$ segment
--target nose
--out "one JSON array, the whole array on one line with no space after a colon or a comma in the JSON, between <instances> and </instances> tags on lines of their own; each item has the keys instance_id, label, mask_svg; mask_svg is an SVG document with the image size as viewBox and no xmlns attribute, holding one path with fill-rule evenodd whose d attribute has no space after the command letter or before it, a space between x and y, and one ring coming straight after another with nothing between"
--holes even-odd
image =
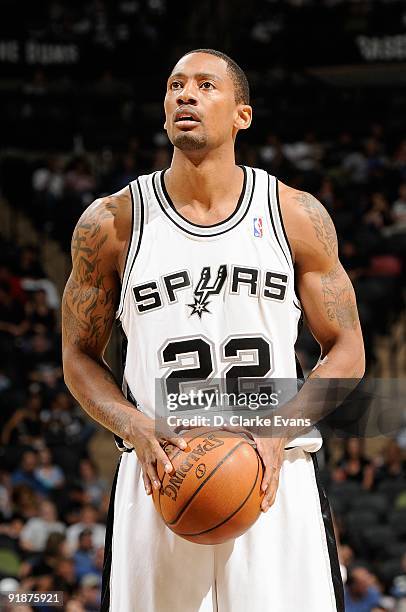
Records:
<instances>
[{"instance_id":1,"label":"nose","mask_svg":"<svg viewBox=\"0 0 406 612\"><path fill-rule=\"evenodd\" d=\"M179 93L176 99L178 106L185 105L183 104L194 105L197 103L197 96L193 86L190 82L185 84L183 88Z\"/></svg>"}]
</instances>

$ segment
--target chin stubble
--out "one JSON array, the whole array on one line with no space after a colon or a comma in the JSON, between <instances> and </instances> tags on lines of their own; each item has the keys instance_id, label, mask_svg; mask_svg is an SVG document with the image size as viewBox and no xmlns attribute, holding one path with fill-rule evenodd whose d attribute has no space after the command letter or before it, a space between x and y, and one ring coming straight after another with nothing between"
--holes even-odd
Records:
<instances>
[{"instance_id":1,"label":"chin stubble","mask_svg":"<svg viewBox=\"0 0 406 612\"><path fill-rule=\"evenodd\" d=\"M174 138L173 145L178 148L185 151L190 151L203 149L207 144L207 138L203 135L197 136L191 133L185 133L179 134Z\"/></svg>"}]
</instances>

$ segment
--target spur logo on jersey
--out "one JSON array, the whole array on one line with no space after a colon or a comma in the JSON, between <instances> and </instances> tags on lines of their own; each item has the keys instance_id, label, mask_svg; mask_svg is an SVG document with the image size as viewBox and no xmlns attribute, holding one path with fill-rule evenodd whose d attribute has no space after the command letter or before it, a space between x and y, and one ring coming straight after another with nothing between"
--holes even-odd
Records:
<instances>
[{"instance_id":1,"label":"spur logo on jersey","mask_svg":"<svg viewBox=\"0 0 406 612\"><path fill-rule=\"evenodd\" d=\"M208 299L210 295L218 295L221 291L227 276L227 265L221 265L218 270L217 276L213 283L210 285L211 275L210 267L203 267L199 281L194 291L194 304L187 304L192 310L190 315L197 314L201 318L203 313L206 312L210 313L207 307L210 303Z\"/></svg>"},{"instance_id":2,"label":"spur logo on jersey","mask_svg":"<svg viewBox=\"0 0 406 612\"><path fill-rule=\"evenodd\" d=\"M254 217L253 220L253 229L254 237L257 237L262 238L263 234L263 226L262 217Z\"/></svg>"},{"instance_id":3,"label":"spur logo on jersey","mask_svg":"<svg viewBox=\"0 0 406 612\"><path fill-rule=\"evenodd\" d=\"M163 275L159 280L150 280L132 287L137 313L143 314L178 303L183 304L185 308L185 316L197 315L201 320L203 313L212 314L208 307L222 292L226 292L230 296L247 296L251 298L270 300L278 302L284 301L289 280L287 274L275 271L266 270L245 266L221 264L218 268L207 266L203 267L198 276L199 280L193 290L192 274L187 270L180 270ZM219 300L219 305L223 304L223 300Z\"/></svg>"}]
</instances>

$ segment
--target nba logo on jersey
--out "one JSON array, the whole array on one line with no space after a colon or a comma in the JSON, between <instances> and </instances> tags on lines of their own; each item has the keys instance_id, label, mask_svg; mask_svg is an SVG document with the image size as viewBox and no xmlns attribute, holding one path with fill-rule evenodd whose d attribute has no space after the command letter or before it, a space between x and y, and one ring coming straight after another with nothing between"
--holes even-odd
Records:
<instances>
[{"instance_id":1,"label":"nba logo on jersey","mask_svg":"<svg viewBox=\"0 0 406 612\"><path fill-rule=\"evenodd\" d=\"M254 217L253 220L253 225L254 237L257 237L262 238L263 233L262 224L262 217Z\"/></svg>"}]
</instances>

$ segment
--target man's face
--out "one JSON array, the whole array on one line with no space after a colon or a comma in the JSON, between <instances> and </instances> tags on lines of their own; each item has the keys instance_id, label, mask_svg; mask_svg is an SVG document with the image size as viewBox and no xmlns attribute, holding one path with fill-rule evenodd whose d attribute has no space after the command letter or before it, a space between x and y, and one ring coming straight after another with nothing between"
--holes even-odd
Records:
<instances>
[{"instance_id":1,"label":"man's face","mask_svg":"<svg viewBox=\"0 0 406 612\"><path fill-rule=\"evenodd\" d=\"M210 150L228 141L232 142L237 131L244 127L241 123L241 111L248 108L250 113L250 107L236 103L233 81L227 69L227 64L223 59L204 53L193 53L180 59L174 68L168 80L164 105L166 118L165 126L170 140L174 146L184 151Z\"/></svg>"}]
</instances>

